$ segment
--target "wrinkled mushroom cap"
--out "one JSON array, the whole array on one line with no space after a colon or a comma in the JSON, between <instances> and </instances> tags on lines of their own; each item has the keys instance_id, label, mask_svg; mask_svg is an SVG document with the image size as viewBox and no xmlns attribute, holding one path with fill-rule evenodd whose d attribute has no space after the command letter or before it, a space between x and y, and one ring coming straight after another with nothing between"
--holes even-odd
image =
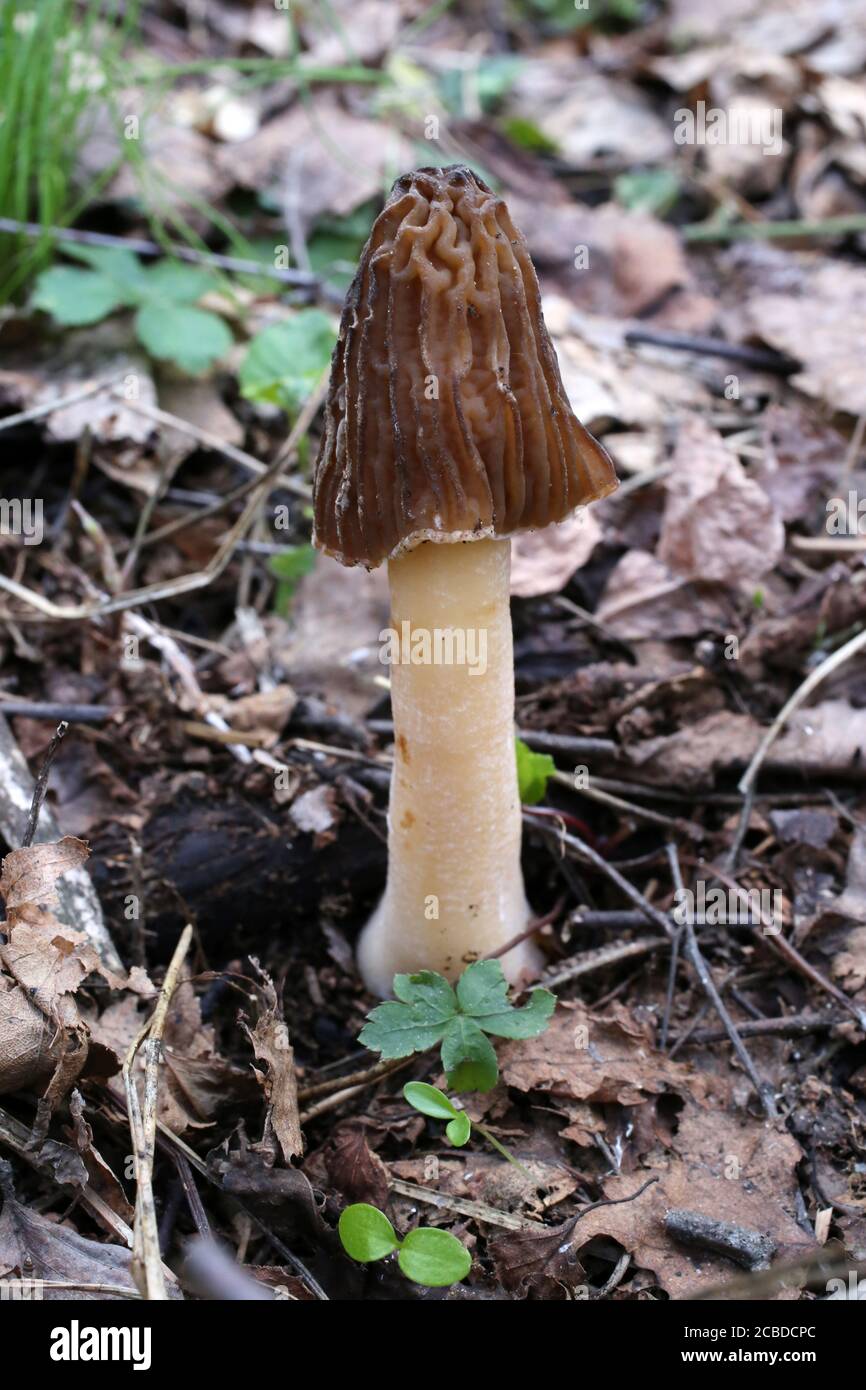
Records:
<instances>
[{"instance_id":1,"label":"wrinkled mushroom cap","mask_svg":"<svg viewBox=\"0 0 866 1390\"><path fill-rule=\"evenodd\" d=\"M524 237L514 226L504 203L468 167L423 168L398 179L365 247L343 311L325 410L325 431L314 478L314 543L344 564L374 567L425 541L452 542L506 536L562 520L578 506L610 493L618 485L610 458L573 415L563 387L556 356L542 316L538 283Z\"/></svg>"}]
</instances>

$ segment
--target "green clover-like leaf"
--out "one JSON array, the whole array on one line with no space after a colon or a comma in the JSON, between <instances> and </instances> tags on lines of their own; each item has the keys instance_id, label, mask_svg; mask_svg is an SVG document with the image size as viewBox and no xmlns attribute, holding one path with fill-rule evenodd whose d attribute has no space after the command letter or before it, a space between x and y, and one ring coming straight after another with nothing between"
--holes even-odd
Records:
<instances>
[{"instance_id":1,"label":"green clover-like leaf","mask_svg":"<svg viewBox=\"0 0 866 1390\"><path fill-rule=\"evenodd\" d=\"M190 374L197 374L205 371L233 345L232 336L225 322L215 314L184 304L175 304L150 301L140 307L135 316L136 334L152 357L173 361Z\"/></svg>"},{"instance_id":2,"label":"green clover-like leaf","mask_svg":"<svg viewBox=\"0 0 866 1390\"><path fill-rule=\"evenodd\" d=\"M471 964L462 974L455 989L462 1012L473 1018L485 1032L511 1039L524 1039L535 1036L542 1032L555 1008L556 1000L552 993L544 989L533 990L526 1005L519 1009L508 1002L508 987L498 960L484 960Z\"/></svg>"},{"instance_id":3,"label":"green clover-like leaf","mask_svg":"<svg viewBox=\"0 0 866 1390\"><path fill-rule=\"evenodd\" d=\"M442 1042L441 1055L449 1086L456 1092L474 1091L487 1092L495 1086L498 1078L498 1066L494 1050L488 1039L474 1020L464 1015L458 1015L447 1024Z\"/></svg>"}]
</instances>

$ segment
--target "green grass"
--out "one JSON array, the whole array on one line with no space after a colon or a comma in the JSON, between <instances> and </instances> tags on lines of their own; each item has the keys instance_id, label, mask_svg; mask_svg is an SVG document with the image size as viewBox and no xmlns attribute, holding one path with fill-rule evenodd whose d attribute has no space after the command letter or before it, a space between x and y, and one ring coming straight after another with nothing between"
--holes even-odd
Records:
<instances>
[{"instance_id":1,"label":"green grass","mask_svg":"<svg viewBox=\"0 0 866 1390\"><path fill-rule=\"evenodd\" d=\"M52 226L68 224L114 172L108 168L90 190L76 192L72 182L76 152L86 136L102 95L110 82L110 72L136 22L137 0L129 0L120 13L115 0L0 0L0 213L2 217ZM50 239L8 234L0 237L0 304L9 299L50 256Z\"/></svg>"}]
</instances>

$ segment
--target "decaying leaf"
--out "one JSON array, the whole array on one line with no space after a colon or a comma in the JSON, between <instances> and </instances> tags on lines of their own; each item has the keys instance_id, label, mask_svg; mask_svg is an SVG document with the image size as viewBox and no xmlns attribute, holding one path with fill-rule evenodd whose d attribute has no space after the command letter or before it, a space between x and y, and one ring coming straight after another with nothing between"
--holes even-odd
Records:
<instances>
[{"instance_id":1,"label":"decaying leaf","mask_svg":"<svg viewBox=\"0 0 866 1390\"><path fill-rule=\"evenodd\" d=\"M79 1286L95 1284L122 1288L134 1293L136 1288L130 1272L131 1252L120 1247L84 1238L67 1225L51 1220L24 1206L16 1198L13 1190L11 1165L0 1160L0 1179L4 1200L0 1223L0 1279L21 1279L70 1283L72 1288L65 1290L44 1289L41 1296L47 1300L113 1300L124 1295L107 1292L85 1292Z\"/></svg>"},{"instance_id":2,"label":"decaying leaf","mask_svg":"<svg viewBox=\"0 0 866 1390\"><path fill-rule=\"evenodd\" d=\"M256 1077L264 1092L268 1105L261 1145L257 1146L273 1163L276 1153L273 1141L275 1137L284 1161L288 1163L303 1152L303 1138L300 1128L294 1056L287 1025L282 1017L273 983L265 973L259 970L259 1016L253 1028L244 1025L257 1059L265 1063L265 1069L253 1068Z\"/></svg>"}]
</instances>

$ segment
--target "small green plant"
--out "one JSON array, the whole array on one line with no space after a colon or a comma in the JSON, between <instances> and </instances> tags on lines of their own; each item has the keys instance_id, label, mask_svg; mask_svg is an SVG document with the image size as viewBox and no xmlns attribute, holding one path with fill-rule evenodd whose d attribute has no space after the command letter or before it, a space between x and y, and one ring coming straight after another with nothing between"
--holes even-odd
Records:
<instances>
[{"instance_id":1,"label":"small green plant","mask_svg":"<svg viewBox=\"0 0 866 1390\"><path fill-rule=\"evenodd\" d=\"M446 1119L446 1139L453 1147L462 1147L470 1140L473 1125L496 1150L513 1166L530 1178L528 1171L486 1127L478 1121L472 1121L466 1112L460 1109L439 1089L423 1082L409 1082L403 1088L403 1094L408 1103L422 1114L435 1119Z\"/></svg>"},{"instance_id":2,"label":"small green plant","mask_svg":"<svg viewBox=\"0 0 866 1390\"><path fill-rule=\"evenodd\" d=\"M555 1007L555 995L542 988L533 989L525 1006L518 1008L509 1002L507 983L498 960L482 960L469 965L453 988L444 977L433 971L395 975L393 988L396 999L373 1008L360 1035L360 1042L386 1059L402 1058L438 1046L449 1087L457 1092L491 1090L498 1080L497 1056L486 1034L512 1039L527 1039L543 1032Z\"/></svg>"},{"instance_id":3,"label":"small green plant","mask_svg":"<svg viewBox=\"0 0 866 1390\"><path fill-rule=\"evenodd\" d=\"M0 91L3 97L0 124L0 216L19 222L35 221L46 227L66 223L76 216L114 172L110 166L84 189L74 187L75 156L87 140L107 91L123 84L117 69L127 40L135 34L140 4L138 0L5 0L0 6ZM0 303L4 302L47 261L51 253L51 236L31 239L25 232L0 236Z\"/></svg>"},{"instance_id":4,"label":"small green plant","mask_svg":"<svg viewBox=\"0 0 866 1390\"><path fill-rule=\"evenodd\" d=\"M447 1141L454 1147L463 1147L471 1136L472 1123L466 1112L455 1107L453 1103L441 1090L426 1083L418 1082L410 1082L403 1086L403 1096L412 1107L428 1117L447 1120L445 1133Z\"/></svg>"},{"instance_id":5,"label":"small green plant","mask_svg":"<svg viewBox=\"0 0 866 1390\"><path fill-rule=\"evenodd\" d=\"M239 369L239 382L241 394L250 401L275 405L291 414L297 412L317 383L328 365L337 335L331 317L318 309L305 309L286 320L267 326L250 343Z\"/></svg>"},{"instance_id":6,"label":"small green plant","mask_svg":"<svg viewBox=\"0 0 866 1390\"><path fill-rule=\"evenodd\" d=\"M118 247L67 246L66 253L87 264L88 270L59 264L41 273L37 280L33 298L34 306L47 312L61 325L80 326L96 323L120 309L134 309L135 334L152 357L172 361L190 373L203 372L232 346L233 338L226 324L218 315L195 306L202 297L219 285L219 278L205 269L167 260L145 267L132 252Z\"/></svg>"},{"instance_id":7,"label":"small green plant","mask_svg":"<svg viewBox=\"0 0 866 1390\"><path fill-rule=\"evenodd\" d=\"M548 780L556 771L554 759L548 754L534 752L522 740L516 739L516 754L518 777L518 784L520 799L523 804L534 805L541 801L546 794Z\"/></svg>"},{"instance_id":8,"label":"small green plant","mask_svg":"<svg viewBox=\"0 0 866 1390\"><path fill-rule=\"evenodd\" d=\"M396 1251L398 1264L403 1274L413 1282L429 1287L443 1287L459 1282L466 1277L471 1266L471 1257L461 1242L449 1232L434 1228L418 1227L402 1239L398 1237L389 1219L377 1208L364 1202L348 1206L340 1216L338 1227L341 1242L347 1254L359 1263L371 1263L387 1257Z\"/></svg>"},{"instance_id":9,"label":"small green plant","mask_svg":"<svg viewBox=\"0 0 866 1390\"><path fill-rule=\"evenodd\" d=\"M315 564L316 552L310 544L286 547L282 552L269 558L268 567L270 572L278 581L275 594L274 611L281 616L287 616L298 581L305 575L311 572Z\"/></svg>"}]
</instances>

